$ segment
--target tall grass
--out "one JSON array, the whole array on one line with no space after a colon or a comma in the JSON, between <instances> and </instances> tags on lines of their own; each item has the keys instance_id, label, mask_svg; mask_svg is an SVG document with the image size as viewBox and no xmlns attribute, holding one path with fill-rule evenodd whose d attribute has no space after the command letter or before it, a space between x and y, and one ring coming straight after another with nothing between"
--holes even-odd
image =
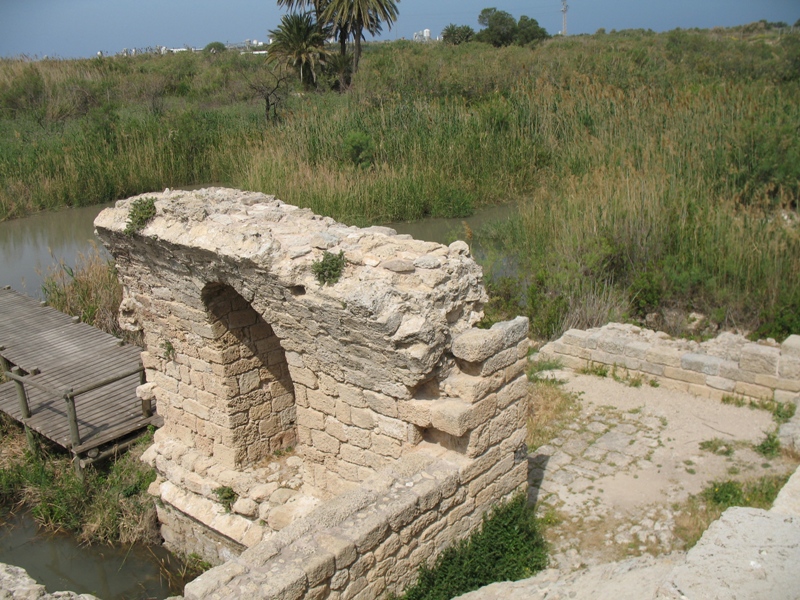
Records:
<instances>
[{"instance_id":1,"label":"tall grass","mask_svg":"<svg viewBox=\"0 0 800 600\"><path fill-rule=\"evenodd\" d=\"M89 468L85 473L85 482L80 482L75 474L69 457L55 449L46 450L41 457L26 451L13 457L4 457L0 466L0 506L7 509L19 504L26 505L39 525L52 531L65 530L75 533L80 541L87 543L156 543L160 541L154 504L147 492L148 485L155 479L155 472L140 461L139 456L152 441L151 436L144 438L125 455L97 468ZM11 444L18 448L22 447L24 437L14 425L6 425L1 435L3 444Z\"/></svg>"},{"instance_id":2,"label":"tall grass","mask_svg":"<svg viewBox=\"0 0 800 600\"><path fill-rule=\"evenodd\" d=\"M630 319L669 309L705 311L718 324L759 330L759 334L780 337L800 330L800 253L796 212L800 190L800 36L771 34L764 28L656 33L642 31L553 39L534 48L492 48L479 44L425 45L402 42L370 46L349 92L286 90L277 122L267 121L248 84L266 69L260 57L181 55L75 61L0 61L0 219L58 205L90 203L181 184L220 182L274 194L289 202L358 225L431 216L462 216L485 204L508 202L520 205L520 217L484 235L495 238L504 258L522 269L514 285L491 283L512 297L498 304L530 315L537 335L550 338L570 326L592 326L613 319Z\"/></svg>"}]
</instances>

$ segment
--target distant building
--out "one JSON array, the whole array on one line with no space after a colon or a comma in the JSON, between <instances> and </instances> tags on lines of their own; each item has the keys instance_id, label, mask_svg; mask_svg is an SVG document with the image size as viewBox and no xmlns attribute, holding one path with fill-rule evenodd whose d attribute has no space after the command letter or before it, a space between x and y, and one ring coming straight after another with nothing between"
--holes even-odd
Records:
<instances>
[{"instance_id":1,"label":"distant building","mask_svg":"<svg viewBox=\"0 0 800 600\"><path fill-rule=\"evenodd\" d=\"M431 42L431 30L427 28L419 32L414 33L414 41L421 42Z\"/></svg>"}]
</instances>

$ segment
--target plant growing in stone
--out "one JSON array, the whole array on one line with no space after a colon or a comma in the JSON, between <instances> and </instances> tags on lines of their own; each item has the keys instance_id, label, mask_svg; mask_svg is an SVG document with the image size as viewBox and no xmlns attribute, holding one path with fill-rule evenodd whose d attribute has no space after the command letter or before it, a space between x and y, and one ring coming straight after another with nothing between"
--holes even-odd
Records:
<instances>
[{"instance_id":1,"label":"plant growing in stone","mask_svg":"<svg viewBox=\"0 0 800 600\"><path fill-rule=\"evenodd\" d=\"M156 214L155 199L151 197L146 198L141 198L133 201L131 205L125 230L124 231L126 235L131 236L135 233L143 229L147 224Z\"/></svg>"},{"instance_id":2,"label":"plant growing in stone","mask_svg":"<svg viewBox=\"0 0 800 600\"><path fill-rule=\"evenodd\" d=\"M227 512L230 512L233 505L238 498L238 494L229 486L221 486L213 490L213 492L216 496L218 500L223 506Z\"/></svg>"},{"instance_id":3,"label":"plant growing in stone","mask_svg":"<svg viewBox=\"0 0 800 600\"><path fill-rule=\"evenodd\" d=\"M166 340L161 343L161 346L164 351L164 357L168 360L174 360L176 352L174 347L170 341Z\"/></svg>"},{"instance_id":4,"label":"plant growing in stone","mask_svg":"<svg viewBox=\"0 0 800 600\"><path fill-rule=\"evenodd\" d=\"M312 271L318 281L321 285L336 283L339 279L346 263L343 251L336 254L325 251L321 260L317 261L312 264Z\"/></svg>"}]
</instances>

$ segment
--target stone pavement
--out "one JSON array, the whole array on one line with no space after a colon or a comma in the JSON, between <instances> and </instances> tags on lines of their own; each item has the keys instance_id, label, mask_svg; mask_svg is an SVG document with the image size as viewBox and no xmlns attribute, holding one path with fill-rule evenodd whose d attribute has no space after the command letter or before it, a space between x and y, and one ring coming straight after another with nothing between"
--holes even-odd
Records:
<instances>
[{"instance_id":1,"label":"stone pavement","mask_svg":"<svg viewBox=\"0 0 800 600\"><path fill-rule=\"evenodd\" d=\"M620 381L561 370L550 375L564 381L564 389L580 396L581 414L564 428L557 437L530 454L531 498L539 503L539 514L554 513L560 522L548 528L554 565L565 571L647 553L658 555L683 549L683 542L675 536L676 518L682 513L680 504L715 480L756 478L763 475L791 473L797 463L784 457L767 460L751 448L776 427L769 412L734 406L680 392L652 387L645 380L640 387L633 387L620 376ZM701 449L699 444L716 439L732 451L729 457Z\"/></svg>"}]
</instances>

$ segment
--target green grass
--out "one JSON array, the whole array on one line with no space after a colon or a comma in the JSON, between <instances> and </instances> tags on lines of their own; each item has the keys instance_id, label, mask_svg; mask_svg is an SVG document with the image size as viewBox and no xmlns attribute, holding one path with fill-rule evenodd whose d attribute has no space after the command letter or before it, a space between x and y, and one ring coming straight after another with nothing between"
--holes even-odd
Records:
<instances>
[{"instance_id":1,"label":"green grass","mask_svg":"<svg viewBox=\"0 0 800 600\"><path fill-rule=\"evenodd\" d=\"M683 505L673 506L677 513L675 533L684 543L687 550L695 545L709 525L715 520L728 508L735 506L751 507L769 509L790 475L772 475L746 481L728 480L713 482L698 494L690 497Z\"/></svg>"},{"instance_id":2,"label":"green grass","mask_svg":"<svg viewBox=\"0 0 800 600\"><path fill-rule=\"evenodd\" d=\"M495 508L484 520L482 527L467 539L441 553L432 568L424 567L420 569L416 583L407 589L401 597L404 600L447 600L497 581L512 581L532 576L547 566L547 549L532 507L528 505L525 494L519 494L512 500Z\"/></svg>"},{"instance_id":3,"label":"green grass","mask_svg":"<svg viewBox=\"0 0 800 600\"><path fill-rule=\"evenodd\" d=\"M609 373L609 369L607 365L591 362L577 371L581 374L592 375L602 378L607 377Z\"/></svg>"},{"instance_id":4,"label":"green grass","mask_svg":"<svg viewBox=\"0 0 800 600\"><path fill-rule=\"evenodd\" d=\"M732 456L735 451L735 444L718 438L712 438L714 439L704 441L699 444L699 448L720 456Z\"/></svg>"},{"instance_id":5,"label":"green grass","mask_svg":"<svg viewBox=\"0 0 800 600\"><path fill-rule=\"evenodd\" d=\"M781 447L780 441L776 432L769 432L763 441L756 445L754 445L754 448L758 453L767 458L774 458L780 455Z\"/></svg>"}]
</instances>

